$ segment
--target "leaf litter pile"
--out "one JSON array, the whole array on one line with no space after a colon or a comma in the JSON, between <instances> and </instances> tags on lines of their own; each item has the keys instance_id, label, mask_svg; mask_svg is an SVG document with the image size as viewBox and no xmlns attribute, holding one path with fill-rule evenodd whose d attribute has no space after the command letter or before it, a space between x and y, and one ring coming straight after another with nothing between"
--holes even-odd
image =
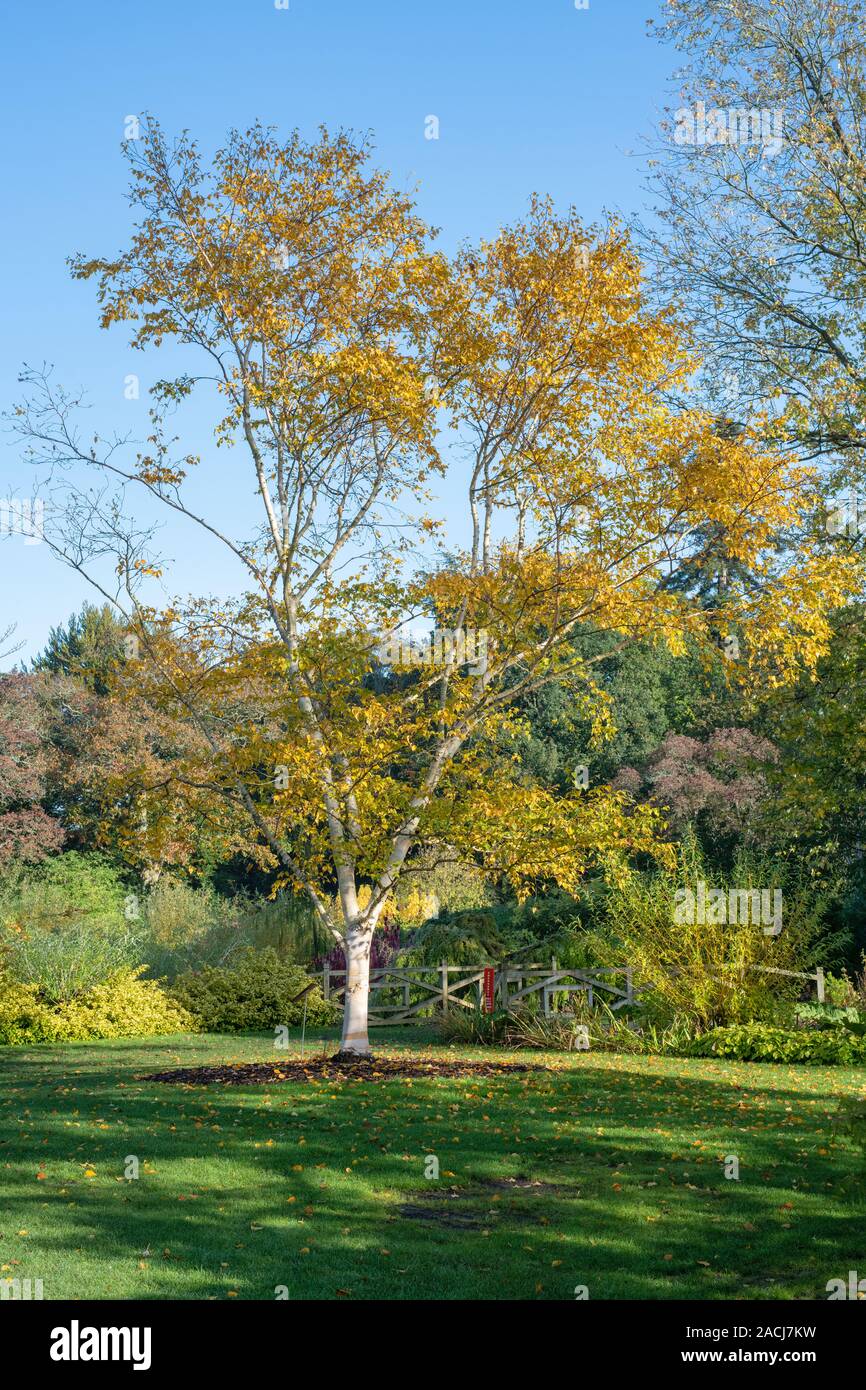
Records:
<instances>
[{"instance_id":1,"label":"leaf litter pile","mask_svg":"<svg viewBox=\"0 0 866 1390\"><path fill-rule=\"evenodd\" d=\"M175 1069L145 1076L141 1080L190 1085L231 1084L238 1085L292 1083L336 1079L375 1081L397 1078L480 1078L550 1070L541 1064L536 1064L395 1056L345 1059L337 1055L279 1062L234 1063Z\"/></svg>"}]
</instances>

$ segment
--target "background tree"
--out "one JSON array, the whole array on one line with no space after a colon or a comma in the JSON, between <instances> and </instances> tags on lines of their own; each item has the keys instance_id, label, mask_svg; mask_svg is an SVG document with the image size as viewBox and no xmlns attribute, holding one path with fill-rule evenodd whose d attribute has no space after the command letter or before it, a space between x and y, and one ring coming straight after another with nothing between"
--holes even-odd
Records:
<instances>
[{"instance_id":1,"label":"background tree","mask_svg":"<svg viewBox=\"0 0 866 1390\"><path fill-rule=\"evenodd\" d=\"M864 357L866 281L866 13L856 0L670 0L658 35L685 55L675 107L655 154L653 179L662 228L649 234L662 295L685 298L697 336L706 349L708 382L723 413L743 422L756 403L776 402L775 434L834 465L832 484L863 477L866 364ZM709 124L689 129L681 113L695 113L701 101Z\"/></svg>"},{"instance_id":2,"label":"background tree","mask_svg":"<svg viewBox=\"0 0 866 1390\"><path fill-rule=\"evenodd\" d=\"M175 720L139 698L114 670L103 674L111 682L104 695L72 678L44 675L40 689L43 723L46 797L63 825L70 848L107 853L119 867L152 885L166 869L204 878L215 865L242 854L250 873L263 862L263 851L255 836L250 835L247 819L234 814L213 791L206 773L194 780L184 778L183 768L206 753L193 751L201 737L189 721Z\"/></svg>"},{"instance_id":3,"label":"background tree","mask_svg":"<svg viewBox=\"0 0 866 1390\"><path fill-rule=\"evenodd\" d=\"M124 655L124 631L116 613L109 604L96 605L85 603L79 613L72 615L66 624L51 628L47 646L30 664L33 671L46 671L77 678L103 696L108 692L112 672Z\"/></svg>"},{"instance_id":4,"label":"background tree","mask_svg":"<svg viewBox=\"0 0 866 1390\"><path fill-rule=\"evenodd\" d=\"M65 838L62 826L43 804L47 794L46 779L48 764L44 714L40 707L33 679L21 674L0 675L0 868L6 869L14 863L37 864L62 846Z\"/></svg>"},{"instance_id":5,"label":"background tree","mask_svg":"<svg viewBox=\"0 0 866 1390\"><path fill-rule=\"evenodd\" d=\"M4 660L19 650L22 644L14 645L9 645L15 630L15 624L10 624L0 632L0 660Z\"/></svg>"},{"instance_id":6,"label":"background tree","mask_svg":"<svg viewBox=\"0 0 866 1390\"><path fill-rule=\"evenodd\" d=\"M768 792L768 777L779 757L774 745L743 728L716 728L704 739L669 733L640 767L622 767L612 783L640 798L647 798L662 809L672 830L681 834L691 826L699 830L701 847L709 864L729 868L738 849L752 849L762 837Z\"/></svg>"},{"instance_id":7,"label":"background tree","mask_svg":"<svg viewBox=\"0 0 866 1390\"><path fill-rule=\"evenodd\" d=\"M700 736L741 714L742 695L731 681L721 652L711 653L690 642L684 655L674 655L667 647L638 642L604 658L595 669L599 692L608 702L608 721L594 731L593 713L566 682L553 682L520 702L517 710L522 719L507 731L501 756L518 757L525 776L562 793L575 787L584 773L590 786L608 782L624 767L645 763L669 733ZM604 636L578 630L574 640L576 649L589 656L604 652Z\"/></svg>"},{"instance_id":8,"label":"background tree","mask_svg":"<svg viewBox=\"0 0 866 1390\"><path fill-rule=\"evenodd\" d=\"M771 732L781 755L769 778L768 818L777 852L810 866L815 879L834 889L829 927L841 929L847 947L846 965L856 970L866 949L866 754L862 732L866 726L866 654L862 603L844 608L836 617L833 643L812 677L776 694L761 712L760 727Z\"/></svg>"}]
</instances>

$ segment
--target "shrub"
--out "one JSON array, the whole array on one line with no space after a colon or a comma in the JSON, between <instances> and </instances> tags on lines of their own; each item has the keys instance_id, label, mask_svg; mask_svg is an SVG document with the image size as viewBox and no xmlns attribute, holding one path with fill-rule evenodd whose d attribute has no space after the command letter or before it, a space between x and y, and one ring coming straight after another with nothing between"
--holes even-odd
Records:
<instances>
[{"instance_id":1,"label":"shrub","mask_svg":"<svg viewBox=\"0 0 866 1390\"><path fill-rule=\"evenodd\" d=\"M449 917L438 917L428 921L414 933L407 951L400 958L400 963L408 962L414 965L438 965L443 959L454 965L473 965L498 962L513 949L513 944L504 931L494 912L487 910L468 910Z\"/></svg>"},{"instance_id":2,"label":"shrub","mask_svg":"<svg viewBox=\"0 0 866 1390\"><path fill-rule=\"evenodd\" d=\"M34 986L48 1004L68 1001L137 963L137 942L128 930L120 926L111 931L78 922L52 929L39 928L4 933L4 952L7 971L18 983Z\"/></svg>"},{"instance_id":3,"label":"shrub","mask_svg":"<svg viewBox=\"0 0 866 1390\"><path fill-rule=\"evenodd\" d=\"M53 1040L51 1025L51 1010L40 1000L38 992L33 986L24 985L3 976L0 980L0 1043L8 1045L21 1045Z\"/></svg>"},{"instance_id":4,"label":"shrub","mask_svg":"<svg viewBox=\"0 0 866 1390\"><path fill-rule=\"evenodd\" d=\"M683 1050L687 1056L722 1057L735 1060L787 1063L858 1065L866 1062L866 1038L844 1028L829 1030L787 1030L760 1022L713 1029L690 1043Z\"/></svg>"},{"instance_id":5,"label":"shrub","mask_svg":"<svg viewBox=\"0 0 866 1390\"><path fill-rule=\"evenodd\" d=\"M829 1005L842 1008L849 1007L855 1007L859 1002L857 985L844 974L837 976L827 971L825 981L826 998Z\"/></svg>"},{"instance_id":6,"label":"shrub","mask_svg":"<svg viewBox=\"0 0 866 1390\"><path fill-rule=\"evenodd\" d=\"M144 898L140 935L140 959L147 962L151 976L172 978L210 966L226 966L244 948L264 949L272 946L282 958L303 964L320 955L330 945L309 904L291 893L281 894L273 901L236 894L227 900L207 884L196 888L184 881L163 876Z\"/></svg>"},{"instance_id":7,"label":"shrub","mask_svg":"<svg viewBox=\"0 0 866 1390\"><path fill-rule=\"evenodd\" d=\"M188 945L208 930L220 915L221 902L211 888L196 888L182 880L162 876L149 891L144 903L144 920L148 931L155 943L164 948L177 949Z\"/></svg>"},{"instance_id":8,"label":"shrub","mask_svg":"<svg viewBox=\"0 0 866 1390\"><path fill-rule=\"evenodd\" d=\"M596 884L586 884L584 901L579 902L565 893L552 893L544 897L531 898L523 903L504 903L477 909L443 912L427 922L412 935L405 957L415 964L437 964L446 957L452 964L476 964L486 961L495 964L512 957L535 951L548 958L553 953L566 964L578 964L571 957L575 943L583 944L586 933L583 929L589 901L595 894ZM580 954L580 964L586 963L585 954Z\"/></svg>"},{"instance_id":9,"label":"shrub","mask_svg":"<svg viewBox=\"0 0 866 1390\"><path fill-rule=\"evenodd\" d=\"M253 945L261 950L271 945L282 958L304 965L320 955L329 948L332 938L319 921L312 905L303 897L288 890L277 894L275 899L236 897L230 901L237 915L233 939L241 945Z\"/></svg>"},{"instance_id":10,"label":"shrub","mask_svg":"<svg viewBox=\"0 0 866 1390\"><path fill-rule=\"evenodd\" d=\"M587 1031L590 1051L626 1054L657 1055L676 1052L693 1037L690 1021L682 1016L675 1017L664 1026L658 1025L641 1016L640 1022L631 1019L619 1010L615 1012L600 1000L592 1008L582 999L571 1014L554 1014L546 1020L543 1015L517 1015L518 1023L512 1034L515 1045L549 1047L553 1050L572 1049L575 1024L583 1025Z\"/></svg>"},{"instance_id":11,"label":"shrub","mask_svg":"<svg viewBox=\"0 0 866 1390\"><path fill-rule=\"evenodd\" d=\"M249 939L239 926L238 904L226 902L209 886L197 888L181 880L163 876L144 897L141 920L138 926L139 958L147 964L152 977L173 979L177 975L207 965L221 965Z\"/></svg>"},{"instance_id":12,"label":"shrub","mask_svg":"<svg viewBox=\"0 0 866 1390\"><path fill-rule=\"evenodd\" d=\"M4 971L20 983L33 986L48 1004L66 1001L139 962L136 943L124 914L125 888L116 870L100 857L71 852L45 862L37 875L28 872L5 885L0 902L0 949Z\"/></svg>"},{"instance_id":13,"label":"shrub","mask_svg":"<svg viewBox=\"0 0 866 1390\"><path fill-rule=\"evenodd\" d=\"M100 929L115 927L124 922L124 899L127 891L117 870L102 857L71 851L45 861L37 871L30 871L15 879L4 889L0 903L0 920L4 926L28 931L55 930L69 926L84 925Z\"/></svg>"},{"instance_id":14,"label":"shrub","mask_svg":"<svg viewBox=\"0 0 866 1390\"><path fill-rule=\"evenodd\" d=\"M436 1024L437 1031L444 1040L459 1045L490 1045L501 1044L506 1041L506 1029L510 1019L509 1013L499 1010L489 1013L484 1013L479 1009L465 1010L461 1008L450 1008L438 1017Z\"/></svg>"},{"instance_id":15,"label":"shrub","mask_svg":"<svg viewBox=\"0 0 866 1390\"><path fill-rule=\"evenodd\" d=\"M793 1018L796 1026L801 1028L826 1029L841 1025L845 1026L856 1025L852 1031L857 1031L857 1026L862 1025L866 1030L866 1016L858 1007L806 1002L799 1002L787 1011Z\"/></svg>"},{"instance_id":16,"label":"shrub","mask_svg":"<svg viewBox=\"0 0 866 1390\"><path fill-rule=\"evenodd\" d=\"M510 1013L506 1034L508 1043L512 1046L557 1051L568 1051L574 1048L577 1026L590 1026L583 1023L583 1018L567 1013L556 1013L546 1016L541 1012L522 1010ZM589 1041L592 1048L591 1035Z\"/></svg>"},{"instance_id":17,"label":"shrub","mask_svg":"<svg viewBox=\"0 0 866 1390\"><path fill-rule=\"evenodd\" d=\"M72 999L52 1003L43 998L37 987L4 978L0 979L0 1043L15 1045L85 1041L90 1039L150 1036L196 1031L196 1024L191 1015L170 996L159 982L141 979L142 967L123 970Z\"/></svg>"},{"instance_id":18,"label":"shrub","mask_svg":"<svg viewBox=\"0 0 866 1390\"><path fill-rule=\"evenodd\" d=\"M803 971L813 956L822 921L823 903L807 884L801 885L786 865L741 858L724 884L707 869L694 839L688 837L678 848L677 868L645 874L630 872L615 883L606 898L606 926L591 933L593 950L600 965L632 964L642 991L649 992L657 1017L666 1021L682 1015L691 1019L696 1030L773 1017L783 999L793 999L801 982L762 969ZM766 935L762 924L749 921L711 921L707 910L705 922L677 920L677 892L694 888L702 880L727 892L771 885L782 888L784 908L781 934Z\"/></svg>"},{"instance_id":19,"label":"shrub","mask_svg":"<svg viewBox=\"0 0 866 1390\"><path fill-rule=\"evenodd\" d=\"M296 999L311 981L303 968L282 960L272 948L257 952L248 948L238 953L228 967L209 967L180 976L172 988L173 997L196 1018L204 1032L239 1032L267 1030L279 1025L291 1026L300 1024L304 1016L304 999ZM314 1026L332 1024L340 1018L340 1009L324 998L317 983L305 996L307 1023Z\"/></svg>"},{"instance_id":20,"label":"shrub","mask_svg":"<svg viewBox=\"0 0 866 1390\"><path fill-rule=\"evenodd\" d=\"M688 1020L679 1018L663 1030L645 1023L640 1027L600 1002L592 1007L582 998L570 1011L552 1012L549 1016L527 1007L485 1015L479 1011L449 1010L437 1020L437 1031L448 1041L464 1045L500 1045L516 1049L524 1047L551 1051L574 1051L577 1027L586 1027L590 1051L649 1054L678 1051L692 1036Z\"/></svg>"}]
</instances>

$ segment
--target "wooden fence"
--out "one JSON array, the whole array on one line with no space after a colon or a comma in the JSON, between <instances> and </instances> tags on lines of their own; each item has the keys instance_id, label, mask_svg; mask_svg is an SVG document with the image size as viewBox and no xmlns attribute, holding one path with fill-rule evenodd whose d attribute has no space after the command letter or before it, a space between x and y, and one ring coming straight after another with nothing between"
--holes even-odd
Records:
<instances>
[{"instance_id":1,"label":"wooden fence","mask_svg":"<svg viewBox=\"0 0 866 1390\"><path fill-rule=\"evenodd\" d=\"M463 1008L471 1011L481 1006L485 966L455 966L443 961L439 966L419 967L386 967L370 971L370 1026L380 1026L409 1022L434 1009ZM555 960L547 966L536 964L502 965L494 968L494 985L500 1008L507 1010L536 995L547 1017L552 1012L556 995L585 994L591 1005L597 993L607 998L612 1008L620 1008L634 1000L631 967L579 970L558 967ZM321 972L316 972L326 998L339 999L344 995L346 971L326 968Z\"/></svg>"},{"instance_id":2,"label":"wooden fence","mask_svg":"<svg viewBox=\"0 0 866 1390\"><path fill-rule=\"evenodd\" d=\"M481 1007L485 966L455 966L443 961L436 967L386 967L370 970L370 1027L408 1023L436 1009L461 1008L472 1010ZM549 965L521 964L495 966L494 985L500 1008L507 1010L535 997L548 1017L563 996L585 995L590 1006L599 995L613 1011L633 1003L639 992L635 987L632 966L585 969L560 968L554 959ZM344 996L346 971L327 968L314 974L321 980L324 997L337 1000ZM753 968L815 982L818 1001L824 1003L824 974L820 968L812 975L765 967Z\"/></svg>"}]
</instances>

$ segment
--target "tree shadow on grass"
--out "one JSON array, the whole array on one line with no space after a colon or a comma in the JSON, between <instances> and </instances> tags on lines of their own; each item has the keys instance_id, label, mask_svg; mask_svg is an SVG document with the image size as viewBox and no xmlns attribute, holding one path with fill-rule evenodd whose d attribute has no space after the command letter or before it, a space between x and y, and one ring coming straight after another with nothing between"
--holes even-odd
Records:
<instances>
[{"instance_id":1,"label":"tree shadow on grass","mask_svg":"<svg viewBox=\"0 0 866 1390\"><path fill-rule=\"evenodd\" d=\"M41 1277L32 1260L45 1265L47 1297L275 1297L276 1289L296 1298L573 1298L575 1286L586 1285L592 1297L657 1298L826 1297L826 1280L866 1266L861 1159L833 1130L838 1095L858 1082L792 1069L685 1063L660 1066L579 1057L559 1069L500 1080L353 1081L269 1087L177 1087L135 1079L143 1072L238 1056L269 1056L267 1040L211 1040L196 1038L9 1052L0 1059L0 1212L0 1264L18 1258L6 1275ZM724 1162L738 1159L740 1179L725 1179ZM124 1178L129 1157L139 1161L139 1178ZM439 1163L439 1178L424 1176L431 1156Z\"/></svg>"}]
</instances>

